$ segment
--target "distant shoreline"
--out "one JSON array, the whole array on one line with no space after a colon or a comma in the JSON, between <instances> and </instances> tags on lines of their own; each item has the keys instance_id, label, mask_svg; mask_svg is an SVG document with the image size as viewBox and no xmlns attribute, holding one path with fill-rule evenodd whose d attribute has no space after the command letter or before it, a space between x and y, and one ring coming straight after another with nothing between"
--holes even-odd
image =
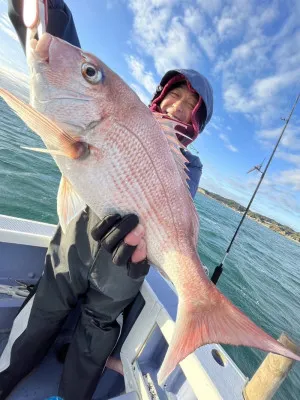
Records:
<instances>
[{"instance_id":1,"label":"distant shoreline","mask_svg":"<svg viewBox=\"0 0 300 400\"><path fill-rule=\"evenodd\" d=\"M300 232L296 232L291 228L287 226L283 225L272 219L257 213L253 213L250 209L247 214L247 218L251 219L268 228L278 233L295 242L300 243ZM208 197L212 198L216 200L222 204L242 214L245 212L246 208L241 205L233 200L225 198L219 195L202 188L198 188L198 192Z\"/></svg>"}]
</instances>

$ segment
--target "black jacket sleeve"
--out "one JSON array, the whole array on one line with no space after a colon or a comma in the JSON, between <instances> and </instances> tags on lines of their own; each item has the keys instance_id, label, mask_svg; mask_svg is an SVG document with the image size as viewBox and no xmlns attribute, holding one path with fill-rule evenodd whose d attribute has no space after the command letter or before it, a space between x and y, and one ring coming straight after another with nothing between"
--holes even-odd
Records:
<instances>
[{"instance_id":1,"label":"black jacket sleeve","mask_svg":"<svg viewBox=\"0 0 300 400\"><path fill-rule=\"evenodd\" d=\"M190 193L194 199L197 192L200 180L202 173L203 166L199 158L188 151L184 151L184 155L188 161L186 164L187 168L188 182Z\"/></svg>"},{"instance_id":2,"label":"black jacket sleeve","mask_svg":"<svg viewBox=\"0 0 300 400\"><path fill-rule=\"evenodd\" d=\"M73 45L80 47L80 43L78 37L73 18L71 12L63 0L48 0L48 19L47 32L55 36L65 40ZM21 44L25 53L26 41L26 28L23 23L22 17L23 9L23 0L8 0L8 14L19 38Z\"/></svg>"}]
</instances>

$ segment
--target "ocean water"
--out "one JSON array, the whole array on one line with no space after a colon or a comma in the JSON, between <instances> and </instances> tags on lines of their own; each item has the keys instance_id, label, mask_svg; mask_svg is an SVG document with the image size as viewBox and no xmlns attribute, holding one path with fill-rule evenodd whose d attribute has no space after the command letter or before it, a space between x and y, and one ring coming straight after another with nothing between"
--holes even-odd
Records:
<instances>
[{"instance_id":1,"label":"ocean water","mask_svg":"<svg viewBox=\"0 0 300 400\"><path fill-rule=\"evenodd\" d=\"M224 272L219 281L218 286L223 293L240 308L255 322L274 337L278 338L283 330L300 344L300 245L250 220L246 219L225 263ZM38 147L42 144L38 137L30 132L0 98L0 214L3 214L57 224L56 197L60 177L58 169L50 156L25 150L19 146ZM212 273L214 269L221 261L240 220L241 215L215 201L198 193L195 202L200 218L200 235L198 249L202 260ZM263 352L250 348L225 346L226 350L246 376L251 377L265 356ZM300 363L296 363L288 377L274 397L277 400L300 400Z\"/></svg>"}]
</instances>

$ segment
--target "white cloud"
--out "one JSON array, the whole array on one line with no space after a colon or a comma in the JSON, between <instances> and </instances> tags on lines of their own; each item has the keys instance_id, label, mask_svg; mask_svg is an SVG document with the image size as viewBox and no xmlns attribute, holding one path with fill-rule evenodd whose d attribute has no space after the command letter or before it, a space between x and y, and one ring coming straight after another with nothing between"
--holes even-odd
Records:
<instances>
[{"instance_id":1,"label":"white cloud","mask_svg":"<svg viewBox=\"0 0 300 400\"><path fill-rule=\"evenodd\" d=\"M251 15L248 15L245 34L245 38L250 39L254 37L260 37L265 36L266 28L272 23L281 15L278 3L277 4L276 0L273 3L266 7L263 3L252 2L252 6L250 10ZM272 37L268 36L272 43Z\"/></svg>"},{"instance_id":2,"label":"white cloud","mask_svg":"<svg viewBox=\"0 0 300 400\"><path fill-rule=\"evenodd\" d=\"M285 185L291 185L294 191L295 190L300 190L300 168L296 169L288 170L285 171L281 171L278 177L278 183Z\"/></svg>"},{"instance_id":3,"label":"white cloud","mask_svg":"<svg viewBox=\"0 0 300 400\"><path fill-rule=\"evenodd\" d=\"M153 55L154 61L157 73L161 75L170 69L181 68L195 67L197 61L200 56L199 50L197 48L190 39L188 30L181 22L179 18L173 17L170 24L163 41L157 41Z\"/></svg>"},{"instance_id":4,"label":"white cloud","mask_svg":"<svg viewBox=\"0 0 300 400\"><path fill-rule=\"evenodd\" d=\"M292 1L288 4L287 2L287 8L288 14L278 32L274 35L273 39L279 44L280 43L284 40L291 35L293 35L299 26L299 17L300 13L299 2L296 0L294 2ZM298 5L298 10L297 8Z\"/></svg>"},{"instance_id":5,"label":"white cloud","mask_svg":"<svg viewBox=\"0 0 300 400\"><path fill-rule=\"evenodd\" d=\"M226 80L233 76L239 80L245 76L249 76L250 71L255 73L265 65L268 63L268 56L267 41L262 37L254 37L247 41L242 42L232 49L230 56L221 56L218 61L215 67L215 73L223 72Z\"/></svg>"},{"instance_id":6,"label":"white cloud","mask_svg":"<svg viewBox=\"0 0 300 400\"><path fill-rule=\"evenodd\" d=\"M205 26L206 25L205 18L202 13L198 10L195 10L195 7L187 7L184 11L184 15L183 20L184 24L196 35L201 33L201 32Z\"/></svg>"},{"instance_id":7,"label":"white cloud","mask_svg":"<svg viewBox=\"0 0 300 400\"><path fill-rule=\"evenodd\" d=\"M295 69L300 66L300 30L288 36L288 38L281 39L280 41L276 40L276 47L274 48L273 59L277 66L279 71L287 71Z\"/></svg>"},{"instance_id":8,"label":"white cloud","mask_svg":"<svg viewBox=\"0 0 300 400\"><path fill-rule=\"evenodd\" d=\"M198 41L200 45L203 49L210 60L214 60L216 56L218 44L218 39L216 33L212 31L214 30L208 29L203 31L201 35L198 37Z\"/></svg>"},{"instance_id":9,"label":"white cloud","mask_svg":"<svg viewBox=\"0 0 300 400\"><path fill-rule=\"evenodd\" d=\"M288 72L276 74L265 78L256 80L253 85L251 89L253 96L257 97L262 99L271 98L288 87L290 87L296 83L300 82L300 68L296 68L298 69L288 71Z\"/></svg>"},{"instance_id":10,"label":"white cloud","mask_svg":"<svg viewBox=\"0 0 300 400\"><path fill-rule=\"evenodd\" d=\"M139 59L135 57L132 55L126 55L125 58L129 67L131 73L136 80L152 95L155 91L157 84L153 76L152 72L146 71L143 62Z\"/></svg>"},{"instance_id":11,"label":"white cloud","mask_svg":"<svg viewBox=\"0 0 300 400\"><path fill-rule=\"evenodd\" d=\"M227 135L222 133L220 134L219 135L220 139L224 142L226 148L233 152L238 152L238 149L231 144L229 139Z\"/></svg>"},{"instance_id":12,"label":"white cloud","mask_svg":"<svg viewBox=\"0 0 300 400\"><path fill-rule=\"evenodd\" d=\"M201 47L204 51L210 60L214 60L216 53L216 48L218 44L218 39L217 35L213 29L207 28L207 24L204 12L195 8L194 6L185 8L184 13L183 22L190 30L195 36L199 43Z\"/></svg>"},{"instance_id":13,"label":"white cloud","mask_svg":"<svg viewBox=\"0 0 300 400\"><path fill-rule=\"evenodd\" d=\"M220 37L227 35L225 34L229 35L231 30L235 30L236 26L235 19L228 16L224 16L220 18L217 23L217 30Z\"/></svg>"},{"instance_id":14,"label":"white cloud","mask_svg":"<svg viewBox=\"0 0 300 400\"><path fill-rule=\"evenodd\" d=\"M224 46L225 51L219 46L215 48L216 61L214 73L221 77L223 86L223 94L226 110L230 112L238 112L265 126L279 118L278 112L286 106L290 95L294 95L293 90L300 81L300 54L299 7L298 14L294 4L286 5L287 18L278 19L282 15L279 4L276 0L267 6L253 2L248 2L237 0L232 0L230 7L225 5L219 18L215 18L216 30L220 36L219 40L234 39L235 46L228 53L228 47ZM279 29L270 35L269 26L275 22ZM232 19L236 21L236 27L232 23ZM241 14L236 14L239 9Z\"/></svg>"},{"instance_id":15,"label":"white cloud","mask_svg":"<svg viewBox=\"0 0 300 400\"><path fill-rule=\"evenodd\" d=\"M215 26L219 36L220 40L224 42L224 41L241 35L245 29L245 22L246 20L249 26L249 16L251 15L251 11L252 7L251 3L245 0L239 0L237 1L233 0L230 5L226 5L223 9L220 17L216 17L214 20Z\"/></svg>"},{"instance_id":16,"label":"white cloud","mask_svg":"<svg viewBox=\"0 0 300 400\"><path fill-rule=\"evenodd\" d=\"M272 4L269 8L267 8L258 16L259 24L262 25L269 24L272 22L280 15L279 10L276 4Z\"/></svg>"},{"instance_id":17,"label":"white cloud","mask_svg":"<svg viewBox=\"0 0 300 400\"><path fill-rule=\"evenodd\" d=\"M281 142L284 147L289 148L292 150L300 150L300 133L298 129L298 136L295 132L289 131L287 133L282 139L282 142Z\"/></svg>"},{"instance_id":18,"label":"white cloud","mask_svg":"<svg viewBox=\"0 0 300 400\"><path fill-rule=\"evenodd\" d=\"M253 111L259 106L255 102L254 98L247 97L245 94L245 90L242 86L237 83L228 84L223 93L224 101L224 105L227 111L232 112L237 112L248 113Z\"/></svg>"},{"instance_id":19,"label":"white cloud","mask_svg":"<svg viewBox=\"0 0 300 400\"><path fill-rule=\"evenodd\" d=\"M142 47L149 50L153 48L153 43L156 43L160 37L162 32L166 32L166 25L172 13L172 4L171 0L167 5L168 6L158 7L155 1L150 0L146 2L143 0L129 0L129 6L134 14L134 31L135 35L134 39L140 43Z\"/></svg>"},{"instance_id":20,"label":"white cloud","mask_svg":"<svg viewBox=\"0 0 300 400\"><path fill-rule=\"evenodd\" d=\"M299 218L300 208L298 203L296 199L293 194L289 190L289 193L276 190L276 187L273 188L266 193L263 186L259 190L257 197L251 207L252 211L260 213L294 229L295 231L299 231L300 227L298 222Z\"/></svg>"},{"instance_id":21,"label":"white cloud","mask_svg":"<svg viewBox=\"0 0 300 400\"><path fill-rule=\"evenodd\" d=\"M215 128L214 129L219 131L222 130L221 127L216 124L212 119L209 124L210 129L211 128Z\"/></svg>"},{"instance_id":22,"label":"white cloud","mask_svg":"<svg viewBox=\"0 0 300 400\"><path fill-rule=\"evenodd\" d=\"M209 127L214 129L220 132L223 132L224 128L224 123L225 123L223 118L219 116L215 113L214 113L210 122L209 123Z\"/></svg>"},{"instance_id":23,"label":"white cloud","mask_svg":"<svg viewBox=\"0 0 300 400\"><path fill-rule=\"evenodd\" d=\"M300 205L296 196L297 192L289 190L287 191L285 186L278 182L278 175L265 176L263 183L260 187L255 200L251 206L252 211L260 213L277 221L292 227L294 229L299 231L300 227L298 222L300 213ZM209 190L236 201L244 206L248 204L258 182L260 175L252 176L246 174L238 176L231 176L221 170L216 170L215 166L210 164L205 164L207 168L204 169L203 177L201 179L201 186Z\"/></svg>"},{"instance_id":24,"label":"white cloud","mask_svg":"<svg viewBox=\"0 0 300 400\"><path fill-rule=\"evenodd\" d=\"M295 125L289 124L286 129L279 145L289 149L293 151L300 150L300 129ZM256 132L256 137L260 140L266 141L272 140L273 144L278 139L283 129L283 124L282 127L270 129L263 129Z\"/></svg>"},{"instance_id":25,"label":"white cloud","mask_svg":"<svg viewBox=\"0 0 300 400\"><path fill-rule=\"evenodd\" d=\"M210 15L216 15L220 9L222 4L221 0L198 0L198 3L201 9Z\"/></svg>"},{"instance_id":26,"label":"white cloud","mask_svg":"<svg viewBox=\"0 0 300 400\"><path fill-rule=\"evenodd\" d=\"M257 136L258 138L267 139L271 139L276 138L278 139L280 134L282 130L282 129L280 126L279 128L269 129L265 129L258 131L257 132Z\"/></svg>"},{"instance_id":27,"label":"white cloud","mask_svg":"<svg viewBox=\"0 0 300 400\"><path fill-rule=\"evenodd\" d=\"M244 114L254 120L265 126L272 124L277 121L283 116L283 110L285 111L288 101L290 104L290 98L288 99L281 93L288 93L288 90L295 91L295 86L300 79L300 67L299 69L288 73L274 75L267 78L258 79L251 83L250 87L243 86L237 82L228 83L224 85L223 96L225 109L230 112L239 112Z\"/></svg>"},{"instance_id":28,"label":"white cloud","mask_svg":"<svg viewBox=\"0 0 300 400\"><path fill-rule=\"evenodd\" d=\"M300 166L300 154L293 154L282 151L279 151L275 153L276 158L281 159L296 165Z\"/></svg>"},{"instance_id":29,"label":"white cloud","mask_svg":"<svg viewBox=\"0 0 300 400\"><path fill-rule=\"evenodd\" d=\"M295 196L296 192L287 191L285 186L279 184L277 175L272 177L265 177L263 183L260 187L254 202L251 206L251 210L274 219L279 222L290 226L294 229L299 231L300 227L298 223L300 211L300 207L299 202ZM202 180L201 186L230 199L232 199L246 207L253 193L258 182L259 176L253 177L245 178L244 176L231 176L225 175L220 171L215 172L212 165L210 169L214 174L205 170Z\"/></svg>"},{"instance_id":30,"label":"white cloud","mask_svg":"<svg viewBox=\"0 0 300 400\"><path fill-rule=\"evenodd\" d=\"M226 146L230 151L234 152L238 152L238 149L232 145L231 144L227 144Z\"/></svg>"},{"instance_id":31,"label":"white cloud","mask_svg":"<svg viewBox=\"0 0 300 400\"><path fill-rule=\"evenodd\" d=\"M185 67L195 67L197 61L200 55L199 51L192 41L190 35L191 33L188 27L184 25L184 20L182 16L172 16L173 6L180 2L176 0L170 1L164 1L152 0L146 2L142 0L130 0L129 5L134 15L134 26L133 39L148 56L152 57L157 72L161 75L170 69Z\"/></svg>"},{"instance_id":32,"label":"white cloud","mask_svg":"<svg viewBox=\"0 0 300 400\"><path fill-rule=\"evenodd\" d=\"M130 85L132 88L136 93L139 97L142 102L146 105L148 105L151 99L147 96L143 90L139 85L132 83Z\"/></svg>"}]
</instances>

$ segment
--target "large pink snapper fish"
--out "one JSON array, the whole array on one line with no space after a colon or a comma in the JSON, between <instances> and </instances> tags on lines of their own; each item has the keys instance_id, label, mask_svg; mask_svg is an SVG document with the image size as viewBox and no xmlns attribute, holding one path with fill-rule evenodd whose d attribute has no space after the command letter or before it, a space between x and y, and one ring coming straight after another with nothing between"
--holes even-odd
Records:
<instances>
[{"instance_id":1,"label":"large pink snapper fish","mask_svg":"<svg viewBox=\"0 0 300 400\"><path fill-rule=\"evenodd\" d=\"M24 103L6 91L1 90L0 94L30 128L42 138L47 147L44 151L52 154L62 174L58 195L58 215L63 230L67 231L69 222L88 205L101 218L110 213L136 213L145 227L148 259L162 271L175 285L179 299L175 330L165 358L158 375L158 380L161 384L174 369L178 363L200 346L210 343L224 343L250 346L289 357L299 361L300 357L286 348L258 327L226 298L209 280L204 272L197 252L198 218L186 181L185 162L172 123L159 115L155 118L152 113L122 79L94 56L48 34L44 34L39 41L33 40L28 60L31 71L31 106Z\"/></svg>"}]
</instances>

